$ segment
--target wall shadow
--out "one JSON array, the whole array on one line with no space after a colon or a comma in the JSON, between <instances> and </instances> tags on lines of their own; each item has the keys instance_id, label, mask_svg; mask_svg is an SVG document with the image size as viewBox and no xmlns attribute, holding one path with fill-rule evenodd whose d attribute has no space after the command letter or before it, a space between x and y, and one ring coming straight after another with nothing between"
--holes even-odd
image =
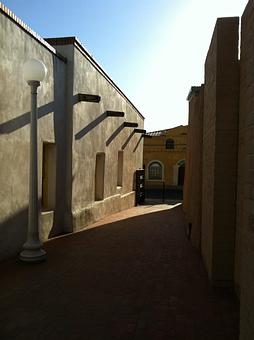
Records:
<instances>
[{"instance_id":1,"label":"wall shadow","mask_svg":"<svg viewBox=\"0 0 254 340\"><path fill-rule=\"evenodd\" d=\"M28 222L28 207L26 207L5 220L0 224L0 231L1 235L0 240L0 261L18 255L21 250L24 243L26 239Z\"/></svg>"},{"instance_id":2,"label":"wall shadow","mask_svg":"<svg viewBox=\"0 0 254 340\"><path fill-rule=\"evenodd\" d=\"M135 133L135 131L133 130L126 140L122 146L122 148L120 149L124 150L127 146L134 135Z\"/></svg>"},{"instance_id":3,"label":"wall shadow","mask_svg":"<svg viewBox=\"0 0 254 340\"><path fill-rule=\"evenodd\" d=\"M25 126L30 123L30 111L23 114L4 123L0 124L0 134L8 134L13 132ZM39 119L54 111L55 107L54 102L49 103L42 106L38 107L38 119Z\"/></svg>"},{"instance_id":4,"label":"wall shadow","mask_svg":"<svg viewBox=\"0 0 254 340\"><path fill-rule=\"evenodd\" d=\"M72 103L74 105L78 103L80 103L79 94L77 94L73 96Z\"/></svg>"},{"instance_id":5,"label":"wall shadow","mask_svg":"<svg viewBox=\"0 0 254 340\"><path fill-rule=\"evenodd\" d=\"M143 136L140 136L140 138L137 143L133 150L133 153L135 153L138 147L142 140Z\"/></svg>"},{"instance_id":6,"label":"wall shadow","mask_svg":"<svg viewBox=\"0 0 254 340\"><path fill-rule=\"evenodd\" d=\"M64 235L61 238L53 240L53 242L62 242L64 243L79 240L85 239L88 234L93 233L101 233L103 234L108 232L121 233L124 229L128 234L128 229L132 230L131 224L140 231L142 229L144 230L149 227L154 228L151 224L150 219L152 216L157 222L158 228L160 228L160 224L165 229L165 222L172 218L172 221L168 222L170 224L175 222L175 218L177 220L177 224L182 223L184 232L186 223L184 215L182 211L182 206L177 206L170 208L165 208L157 211L155 205L151 205L147 208L155 207L155 211L149 211L143 210L147 206L142 206L135 209L141 209L142 211L137 210L137 214L133 213L135 215L131 216L127 214L123 214L123 216L117 216L114 221L114 214L103 219L106 223L95 222L94 225L88 226L88 228L74 233ZM106 239L102 236L101 242L107 243ZM51 247L50 243L45 242L45 245L49 245ZM107 222L107 219L111 219L112 217L112 221ZM132 231L134 234L135 232L133 229ZM120 223L125 222L122 224Z\"/></svg>"},{"instance_id":7,"label":"wall shadow","mask_svg":"<svg viewBox=\"0 0 254 340\"><path fill-rule=\"evenodd\" d=\"M88 133L98 125L104 120L107 118L107 112L104 112L93 121L90 123L76 134L75 135L75 140L78 140L85 136Z\"/></svg>"},{"instance_id":8,"label":"wall shadow","mask_svg":"<svg viewBox=\"0 0 254 340\"><path fill-rule=\"evenodd\" d=\"M109 146L111 143L124 128L125 126L123 122L113 133L107 140L106 142L106 146Z\"/></svg>"},{"instance_id":9,"label":"wall shadow","mask_svg":"<svg viewBox=\"0 0 254 340\"><path fill-rule=\"evenodd\" d=\"M156 339L159 333L161 339L169 339L168 332L160 333L160 329L174 331L174 339L206 339L208 330L210 335L209 339L217 339L219 334L222 339L236 340L238 331L238 305L232 294L219 294L211 288L200 257L186 238L184 218L180 208L147 213L143 215L134 216L53 240L44 244L48 260L38 266L18 265L13 261L1 263L1 271L6 274L1 282L1 307L4 312L4 326L1 330L2 339L15 339L20 332L25 339L44 339L53 337L61 339L63 334L69 339L73 339L73 329L81 339L84 329L91 339L111 339L114 334L119 334L119 329L126 326L126 320L136 320L146 326L129 333L131 338L146 339ZM177 312L181 317L181 321L168 324L170 320L174 320ZM202 326L197 330L197 319ZM68 310L68 322L66 322L66 310ZM225 319L229 327L225 328ZM187 331L182 327L187 324ZM38 313L38 303L40 303L40 308ZM141 308L145 313L139 313ZM25 327L29 321L29 327Z\"/></svg>"}]
</instances>

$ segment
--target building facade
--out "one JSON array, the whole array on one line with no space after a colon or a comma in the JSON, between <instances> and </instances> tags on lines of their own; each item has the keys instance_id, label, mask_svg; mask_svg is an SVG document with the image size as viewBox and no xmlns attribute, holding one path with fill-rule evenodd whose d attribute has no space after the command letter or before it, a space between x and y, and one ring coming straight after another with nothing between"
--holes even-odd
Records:
<instances>
[{"instance_id":1,"label":"building facade","mask_svg":"<svg viewBox=\"0 0 254 340\"><path fill-rule=\"evenodd\" d=\"M175 187L182 187L184 183L185 164L186 156L187 130L187 126L179 126L174 128L147 133L144 140L144 147L143 164L145 169L146 179L146 188L160 188L164 184L166 188Z\"/></svg>"},{"instance_id":2,"label":"building facade","mask_svg":"<svg viewBox=\"0 0 254 340\"><path fill-rule=\"evenodd\" d=\"M189 131L187 148L186 177L184 192L184 209L188 221L191 241L201 252L210 280L214 286L234 287L240 302L240 340L254 340L254 273L253 269L254 257L254 184L253 180L254 158L254 121L253 117L254 107L254 6L253 1L249 1L241 18L241 23L240 27L241 37L239 37L239 18L221 18L217 20L205 63L205 80L203 85L192 87L188 96L189 104Z\"/></svg>"},{"instance_id":3,"label":"building facade","mask_svg":"<svg viewBox=\"0 0 254 340\"><path fill-rule=\"evenodd\" d=\"M137 109L76 38L72 37L43 40L4 6L0 3L0 72L1 76L0 103L0 195L1 199L0 214L0 259L15 255L20 251L26 238L28 211L29 149L30 135L29 131L30 119L30 89L23 77L23 64L32 57L41 60L46 64L48 72L45 80L38 89L38 147L40 222L40 237L44 241L53 236L79 230L108 214L131 207L135 204L134 177L136 169L142 168L143 152L143 139L139 129L143 129L144 118Z\"/></svg>"}]
</instances>

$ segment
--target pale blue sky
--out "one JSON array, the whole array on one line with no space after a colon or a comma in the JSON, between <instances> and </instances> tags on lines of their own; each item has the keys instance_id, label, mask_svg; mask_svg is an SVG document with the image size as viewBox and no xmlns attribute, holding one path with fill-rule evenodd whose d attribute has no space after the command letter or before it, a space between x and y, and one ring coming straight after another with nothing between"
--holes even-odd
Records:
<instances>
[{"instance_id":1,"label":"pale blue sky","mask_svg":"<svg viewBox=\"0 0 254 340\"><path fill-rule=\"evenodd\" d=\"M70 1L64 0L7 0L1 1L36 32L43 37L76 36L129 98L145 117L145 128L150 131L168 128L188 123L188 109L186 98L191 85L198 85L203 82L203 65L212 34L216 18L222 16L240 16L248 0L74 0Z\"/></svg>"}]
</instances>

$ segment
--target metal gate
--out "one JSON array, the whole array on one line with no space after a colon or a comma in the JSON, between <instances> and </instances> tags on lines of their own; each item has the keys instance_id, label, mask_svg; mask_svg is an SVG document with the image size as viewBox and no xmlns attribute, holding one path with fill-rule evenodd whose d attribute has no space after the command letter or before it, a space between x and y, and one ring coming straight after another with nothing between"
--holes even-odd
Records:
<instances>
[{"instance_id":1,"label":"metal gate","mask_svg":"<svg viewBox=\"0 0 254 340\"><path fill-rule=\"evenodd\" d=\"M145 200L145 170L143 169L139 169L141 170L136 170L135 176L136 180L136 205L143 204Z\"/></svg>"},{"instance_id":2,"label":"metal gate","mask_svg":"<svg viewBox=\"0 0 254 340\"><path fill-rule=\"evenodd\" d=\"M146 180L145 185L145 199L151 201L157 202L157 203L161 202L162 203L171 201L174 202L181 202L183 199L183 187L181 186L166 186L164 181L155 181L157 182Z\"/></svg>"}]
</instances>

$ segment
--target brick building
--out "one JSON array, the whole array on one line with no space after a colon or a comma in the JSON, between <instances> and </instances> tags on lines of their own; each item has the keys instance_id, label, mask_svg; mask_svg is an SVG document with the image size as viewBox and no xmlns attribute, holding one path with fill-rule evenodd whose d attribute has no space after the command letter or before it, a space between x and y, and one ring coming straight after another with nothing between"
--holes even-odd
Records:
<instances>
[{"instance_id":1,"label":"brick building","mask_svg":"<svg viewBox=\"0 0 254 340\"><path fill-rule=\"evenodd\" d=\"M249 0L241 19L241 40L239 36L239 18L218 18L205 62L205 77L203 85L192 87L188 96L189 106L189 122L186 169L186 178L184 190L184 209L189 225L190 237L193 245L200 249L210 280L214 286L234 287L240 302L240 339L250 340L254 338L254 273L253 269L254 255L254 186L253 178L254 168L254 61L254 2Z\"/></svg>"}]
</instances>

